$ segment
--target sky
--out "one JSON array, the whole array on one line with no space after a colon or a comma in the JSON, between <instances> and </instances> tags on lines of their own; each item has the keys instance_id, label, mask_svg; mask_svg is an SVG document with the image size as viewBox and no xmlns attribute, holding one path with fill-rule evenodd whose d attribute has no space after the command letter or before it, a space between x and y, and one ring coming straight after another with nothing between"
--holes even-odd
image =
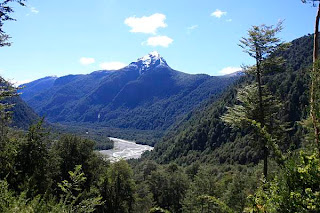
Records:
<instances>
[{"instance_id":1,"label":"sky","mask_svg":"<svg viewBox=\"0 0 320 213\"><path fill-rule=\"evenodd\" d=\"M27 7L23 7L13 4L15 11L12 15L17 21L5 22L4 31L11 35L12 46L0 48L0 75L18 84L27 82L47 76L62 76L70 74L87 74L96 70L109 69L118 69L153 51L157 51L167 62L171 68L184 72L194 74L205 73L211 75L220 75L239 70L241 65L250 65L254 62L238 45L241 37L246 37L248 29L254 25L276 25L279 20L284 20L284 28L279 35L284 41L290 41L294 39L313 32L316 9L310 4L304 4L299 0L241 0L128 0L27 0Z\"/></svg>"}]
</instances>

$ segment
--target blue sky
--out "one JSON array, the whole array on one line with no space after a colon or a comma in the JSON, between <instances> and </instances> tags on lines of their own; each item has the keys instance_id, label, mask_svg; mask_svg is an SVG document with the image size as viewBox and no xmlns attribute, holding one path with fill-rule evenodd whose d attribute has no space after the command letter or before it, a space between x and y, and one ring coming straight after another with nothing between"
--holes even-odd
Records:
<instances>
[{"instance_id":1,"label":"blue sky","mask_svg":"<svg viewBox=\"0 0 320 213\"><path fill-rule=\"evenodd\" d=\"M302 4L300 0L270 0L266 1L238 0L127 0L29 0L26 8L15 6L15 11L13 15L18 21L5 23L4 30L11 35L12 46L0 48L0 74L6 78L19 83L53 75L61 76L69 74L84 74L104 68L118 68L130 63L152 51L158 51L172 68L189 73L206 73L210 75L218 75L237 69L242 64L250 64L254 61L238 47L239 39L246 35L247 30L253 25L265 24L269 25L276 24L280 19L284 20L284 29L279 35L283 40L288 41L312 32L316 10L311 4Z\"/></svg>"}]
</instances>

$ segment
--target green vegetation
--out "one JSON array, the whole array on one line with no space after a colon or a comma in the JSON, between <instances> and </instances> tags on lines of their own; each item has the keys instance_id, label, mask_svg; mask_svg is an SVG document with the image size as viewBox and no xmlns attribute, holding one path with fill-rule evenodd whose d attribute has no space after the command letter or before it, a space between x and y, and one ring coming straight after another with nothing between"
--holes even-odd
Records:
<instances>
[{"instance_id":1,"label":"green vegetation","mask_svg":"<svg viewBox=\"0 0 320 213\"><path fill-rule=\"evenodd\" d=\"M167 163L173 161L182 165L190 165L195 161L211 163L236 163L243 164L258 163L262 158L263 154L256 149L256 144L252 139L254 137L252 129L248 128L239 130L231 128L220 119L226 112L228 107L240 102L236 99L238 90L252 84L256 80L251 76L246 76L238 81L234 87L230 87L217 101L212 101L203 106L189 115L187 119L178 126L176 130L171 132L163 138L161 142L155 146L154 151L147 157L155 160L160 163ZM278 117L280 123L287 124L286 128L286 132L282 134L283 139L279 142L279 147L283 150L300 148L304 142L304 129L297 123L308 117L310 71L308 64L312 64L312 53L312 34L295 40L291 42L291 46L286 50L274 53L279 57L282 56L285 61L285 70L281 72L270 73L262 77L262 81L266 88L281 104ZM297 56L301 54L307 56L306 58Z\"/></svg>"},{"instance_id":2,"label":"green vegetation","mask_svg":"<svg viewBox=\"0 0 320 213\"><path fill-rule=\"evenodd\" d=\"M248 68L248 75L240 79L234 87L230 87L219 100L213 98L190 113L171 128L161 142L155 145L154 151L144 154L142 159L126 161L122 160L111 164L93 150L99 146L108 146L107 135L102 133L103 129L92 130L74 126L76 134L70 135L62 128L51 133L45 128L43 119L29 127L28 132L10 126L11 116L28 113L29 111L15 110L19 102L16 88L1 78L0 91L0 212L99 212L122 213L160 213L267 212L320 212L320 152L317 131L320 118L318 98L320 98L320 61L311 59L312 49L317 51L318 41L315 35L315 45L313 49L311 35L293 41L288 49L284 49L279 39L275 35L282 27L255 26L249 30L249 37L241 40L243 49L256 59L256 65ZM29 120L32 116L21 116L16 120ZM102 143L97 145L92 139L98 139Z\"/></svg>"}]
</instances>

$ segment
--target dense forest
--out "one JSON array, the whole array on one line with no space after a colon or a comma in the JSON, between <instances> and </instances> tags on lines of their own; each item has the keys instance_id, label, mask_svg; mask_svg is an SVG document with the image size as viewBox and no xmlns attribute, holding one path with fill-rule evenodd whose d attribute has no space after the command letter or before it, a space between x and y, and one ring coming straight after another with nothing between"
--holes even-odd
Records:
<instances>
[{"instance_id":1,"label":"dense forest","mask_svg":"<svg viewBox=\"0 0 320 213\"><path fill-rule=\"evenodd\" d=\"M62 133L49 126L19 99L18 88L1 77L0 80L0 212L103 212L118 213L135 212L139 213L224 212L320 212L320 134L319 129L320 63L317 59L319 41L315 35L307 35L286 44L277 37L282 28L282 22L275 26L260 25L250 28L247 35L240 39L240 47L255 60L255 65L245 67L244 71L246 75L239 79L235 85L231 86L219 97L208 100L173 125L152 152L148 152L140 159L111 163L96 151L98 142L105 141L105 135L100 135L96 132L79 134ZM24 4L24 1L8 0L1 3L0 26L10 18L11 9L8 5L13 2ZM0 30L1 45L9 45L6 33ZM39 120L31 125L33 119Z\"/></svg>"},{"instance_id":2,"label":"dense forest","mask_svg":"<svg viewBox=\"0 0 320 213\"><path fill-rule=\"evenodd\" d=\"M239 163L240 164L257 163L260 159L260 154L254 151L250 138L250 129L243 130L233 129L228 125L223 122L220 118L225 112L228 106L232 106L237 101L235 97L238 89L254 81L253 76L246 76L241 79L233 86L228 89L218 101L210 101L200 108L189 115L185 119L179 126L169 133L160 143L155 146L155 151L150 153L151 159L155 159L160 163L166 163L174 161L180 164L190 164L197 160L201 162ZM287 130L284 135L286 143L281 145L286 149L290 147L294 149L300 148L304 139L303 130L298 123L307 117L309 104L310 64L312 64L312 45L313 35L308 35L292 41L290 48L274 54L285 58L285 64L282 70L264 76L263 80L272 94L280 99L282 104L280 109L281 117L280 115L281 122L287 123Z\"/></svg>"}]
</instances>

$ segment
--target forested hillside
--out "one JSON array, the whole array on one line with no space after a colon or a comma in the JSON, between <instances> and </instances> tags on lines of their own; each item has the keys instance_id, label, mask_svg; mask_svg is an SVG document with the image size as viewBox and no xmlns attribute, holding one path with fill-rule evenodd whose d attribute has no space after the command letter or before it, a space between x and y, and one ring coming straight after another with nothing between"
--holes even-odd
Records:
<instances>
[{"instance_id":1,"label":"forested hillside","mask_svg":"<svg viewBox=\"0 0 320 213\"><path fill-rule=\"evenodd\" d=\"M19 128L28 129L30 125L34 123L38 120L39 120L39 116L34 112L32 108L25 103L20 97L17 97L13 99L12 102L14 105L13 117L12 126L19 127Z\"/></svg>"},{"instance_id":2,"label":"forested hillside","mask_svg":"<svg viewBox=\"0 0 320 213\"><path fill-rule=\"evenodd\" d=\"M17 127L23 129L28 129L30 125L34 123L35 122L40 118L38 116L17 94L9 99L6 99L0 98L0 103L12 106L13 109L12 112L9 112L9 116L12 116L13 119L10 121L10 125L14 127ZM0 94L5 95L7 90L14 87L11 83L7 81L0 76Z\"/></svg>"},{"instance_id":3,"label":"forested hillside","mask_svg":"<svg viewBox=\"0 0 320 213\"><path fill-rule=\"evenodd\" d=\"M192 163L195 161L205 162L234 163L247 164L252 162L257 163L261 158L261 154L254 150L251 140L250 130L247 131L233 130L219 118L226 112L228 106L232 106L236 101L236 90L253 81L253 77L243 77L235 86L228 89L218 101L209 103L202 108L194 112L184 124L176 131L171 132L168 136L164 137L163 141L155 146L155 150L148 157L156 160L161 163L176 162L183 165ZM295 149L300 147L303 137L301 126L297 123L306 118L308 110L310 76L309 78L310 65L312 62L312 34L292 41L290 48L283 52L275 53L280 56L283 56L286 61L284 69L277 73L270 74L263 79L270 90L275 96L280 98L283 104L281 118L282 122L288 122L288 130L285 136L284 143L280 145L284 149L292 148Z\"/></svg>"}]
</instances>

